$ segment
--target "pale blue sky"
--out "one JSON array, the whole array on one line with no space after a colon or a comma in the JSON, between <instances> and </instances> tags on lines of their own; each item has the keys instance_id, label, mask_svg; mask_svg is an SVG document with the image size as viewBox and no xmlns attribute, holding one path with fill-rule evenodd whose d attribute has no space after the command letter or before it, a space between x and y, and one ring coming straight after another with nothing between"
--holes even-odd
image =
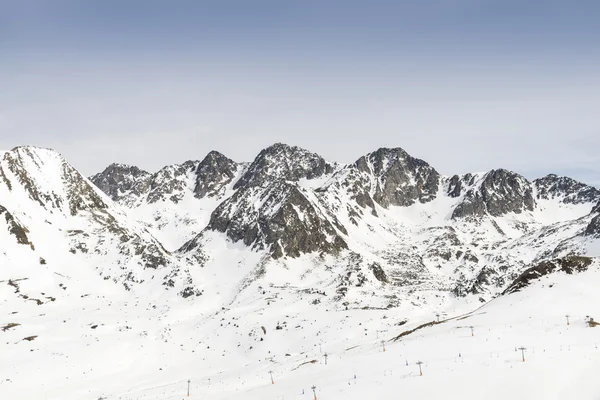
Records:
<instances>
[{"instance_id":1,"label":"pale blue sky","mask_svg":"<svg viewBox=\"0 0 600 400\"><path fill-rule=\"evenodd\" d=\"M349 162L381 146L401 147L447 174L503 167L521 172L530 178L552 172L569 175L600 186L600 23L600 4L594 1L495 1L473 0L443 1L148 1L0 0L0 149L28 143L60 150L74 165L89 175L113 161L131 163L153 171L168 163L200 158L214 148L237 160L251 160L260 149L279 141L306 147L333 161Z\"/></svg>"}]
</instances>

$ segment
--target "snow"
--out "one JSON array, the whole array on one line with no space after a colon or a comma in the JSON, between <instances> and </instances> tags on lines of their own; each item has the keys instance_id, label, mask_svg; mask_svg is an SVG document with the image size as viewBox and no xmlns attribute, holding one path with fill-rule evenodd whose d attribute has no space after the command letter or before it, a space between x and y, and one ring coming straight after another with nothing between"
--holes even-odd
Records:
<instances>
[{"instance_id":1,"label":"snow","mask_svg":"<svg viewBox=\"0 0 600 400\"><path fill-rule=\"evenodd\" d=\"M600 239L596 239L589 242L586 247L586 251L585 254L590 257L600 257Z\"/></svg>"},{"instance_id":2,"label":"snow","mask_svg":"<svg viewBox=\"0 0 600 400\"><path fill-rule=\"evenodd\" d=\"M473 280L484 266L506 266L506 280L551 250L559 256L575 250L600 257L600 241L578 236L590 221L589 204L570 206L555 199L539 202L540 210L483 219L477 223L450 220L452 209L463 199L447 197L442 186L435 200L406 207L374 208L378 216L352 203L351 194L335 186L350 173L342 169L318 179L288 182L248 191L243 204L228 201L243 169L219 197L198 199L193 196L191 176L186 176L179 202L143 202L128 210L96 192L109 207L70 214L67 177L76 173L57 152L23 147L4 156L16 158L46 202L35 201L3 159L0 166L13 186L10 190L0 179L0 202L26 230L32 246L17 243L4 218L0 218L0 328L12 323L20 324L0 331L0 397L13 399L182 399L191 379L191 399L247 399L310 398L313 384L319 399L351 399L444 398L448 399L565 398L594 399L600 391L596 375L600 366L599 329L585 326L586 315L598 316L600 272L597 259L588 271L571 275L559 273L544 277L518 293L494 297L503 287L458 299L449 292L461 274ZM322 218L341 223L349 234L342 234L350 249L335 256L316 253L274 261L264 251L252 250L240 242L232 243L225 234L208 231L197 237L198 245L193 255L174 251L204 228L216 206L225 201L227 214L245 213L246 219L276 214L295 184ZM140 267L137 250L121 237L134 237L142 246L165 245L168 266L155 269ZM191 285L203 294L184 299L162 285L171 271L178 287ZM438 312L444 322L420 329L396 342L389 339L435 319ZM390 282L385 284L372 277L375 263L384 267ZM123 277L131 274L136 281L125 291ZM526 363L514 348L526 346ZM88 251L73 251L76 243L87 245ZM408 286L401 281L412 274L417 275ZM300 219L306 220L305 212L293 205ZM423 360L423 377L415 363ZM275 385L270 383L269 370L274 372ZM444 251L449 251L449 261L440 257ZM565 314L570 314L570 326L565 324ZM359 215L353 224L351 211ZM385 353L380 340L387 339Z\"/></svg>"},{"instance_id":3,"label":"snow","mask_svg":"<svg viewBox=\"0 0 600 400\"><path fill-rule=\"evenodd\" d=\"M68 292L54 294L58 300L40 306L25 302L6 302L13 295L11 286L0 285L2 315L22 325L2 333L2 359L12 361L0 363L0 387L7 398L32 399L179 399L185 397L188 378L191 382L191 399L223 399L310 398L310 387L316 385L318 399L396 399L400 391L407 398L488 399L525 398L561 399L568 398L593 399L600 390L600 383L595 377L600 366L599 331L584 324L585 316L599 314L598 287L600 276L598 265L582 274L546 276L523 291L496 299L482 307L456 300L441 310L438 304L412 309L327 311L325 304L315 306L289 292L277 295L277 287L288 283L298 265L289 265L289 269L267 270L267 297L252 289L229 304L237 290L237 284L218 287L227 299L205 301L215 307L173 298L158 299L109 289L110 285L80 287L93 276L70 280ZM235 275L237 255L208 268L216 278L207 284L223 284L223 277ZM395 335L434 319L437 311L453 319L415 332L396 342L390 341ZM30 293L35 287L23 280L20 291ZM298 287L317 285L319 281L294 281ZM526 346L525 363L515 348ZM423 376L419 376L416 363L423 360ZM19 341L29 335L40 335L31 342ZM467 309L473 311L466 318L458 317ZM409 322L403 326L394 325L407 317ZM268 371L273 371L275 384L271 384ZM247 250L235 247L228 250L239 253ZM570 314L570 326L566 325L564 314ZM382 351L381 339L386 339L386 352ZM327 366L322 353L328 352ZM474 326L474 337L468 327Z\"/></svg>"}]
</instances>

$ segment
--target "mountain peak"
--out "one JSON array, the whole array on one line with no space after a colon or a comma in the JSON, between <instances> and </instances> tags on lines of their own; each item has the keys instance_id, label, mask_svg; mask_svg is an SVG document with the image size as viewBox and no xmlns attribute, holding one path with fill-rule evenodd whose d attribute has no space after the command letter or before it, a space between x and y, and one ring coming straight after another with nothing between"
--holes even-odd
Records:
<instances>
[{"instance_id":1,"label":"mountain peak","mask_svg":"<svg viewBox=\"0 0 600 400\"><path fill-rule=\"evenodd\" d=\"M239 164L225 156L221 153L213 150L199 163L196 172L196 178L194 190L195 196L199 198L207 197L213 197L222 194L226 186L231 183L234 178L239 167Z\"/></svg>"},{"instance_id":2,"label":"mountain peak","mask_svg":"<svg viewBox=\"0 0 600 400\"><path fill-rule=\"evenodd\" d=\"M358 159L354 164L359 170L377 175L384 173L390 168L398 164L406 165L408 162L409 168L422 166L425 167L430 167L429 164L422 160L413 157L400 147L395 148L380 148Z\"/></svg>"},{"instance_id":3,"label":"mountain peak","mask_svg":"<svg viewBox=\"0 0 600 400\"><path fill-rule=\"evenodd\" d=\"M202 163L210 162L208 161L211 160L225 159L229 160L230 159L220 152L215 150L211 150L205 157L201 162Z\"/></svg>"},{"instance_id":4,"label":"mountain peak","mask_svg":"<svg viewBox=\"0 0 600 400\"><path fill-rule=\"evenodd\" d=\"M484 174L483 178L476 182L471 175L470 180L473 186L467 190L462 201L454 210L452 216L453 219L464 217L482 217L487 214L497 217L510 213L521 213L524 211L533 211L535 204L531 183L524 177L512 171L500 168L491 170Z\"/></svg>"},{"instance_id":5,"label":"mountain peak","mask_svg":"<svg viewBox=\"0 0 600 400\"><path fill-rule=\"evenodd\" d=\"M113 200L116 201L120 200L124 195L132 192L142 194L147 190L150 173L135 166L117 163L112 163L104 171L89 178L93 183Z\"/></svg>"},{"instance_id":6,"label":"mountain peak","mask_svg":"<svg viewBox=\"0 0 600 400\"><path fill-rule=\"evenodd\" d=\"M32 160L39 160L51 158L57 160L64 162L64 157L60 153L53 149L27 145L14 147L10 150L5 152L4 155L6 157L12 155L12 159L21 158L28 158Z\"/></svg>"},{"instance_id":7,"label":"mountain peak","mask_svg":"<svg viewBox=\"0 0 600 400\"><path fill-rule=\"evenodd\" d=\"M262 186L270 181L274 179L280 179L292 181L297 181L304 178L309 179L314 179L333 172L334 167L323 159L320 155L311 152L302 148L281 143L276 143L262 150L248 168L246 172L236 184L235 188L255 185Z\"/></svg>"},{"instance_id":8,"label":"mountain peak","mask_svg":"<svg viewBox=\"0 0 600 400\"><path fill-rule=\"evenodd\" d=\"M558 199L562 202L568 204L597 203L600 199L600 190L565 176L559 176L555 174L550 174L546 176L535 180L534 179L533 183L537 191L537 197L540 199Z\"/></svg>"},{"instance_id":9,"label":"mountain peak","mask_svg":"<svg viewBox=\"0 0 600 400\"><path fill-rule=\"evenodd\" d=\"M352 165L359 171L368 176L372 176L376 181L370 184L375 186L371 188L367 192L373 192L372 199L387 209L390 205L403 206L413 205L416 200L422 203L427 203L435 198L440 180L440 174L425 161L412 157L404 150L400 148L381 148L360 158ZM366 196L365 192L362 197Z\"/></svg>"},{"instance_id":10,"label":"mountain peak","mask_svg":"<svg viewBox=\"0 0 600 400\"><path fill-rule=\"evenodd\" d=\"M63 213L74 215L80 210L96 208L105 208L109 207L82 175L72 166L55 150L31 146L19 146L6 153L0 162L0 185L4 184L8 192L12 192L14 188L19 186L23 189L22 193L45 209L50 210L59 210ZM17 202L26 201L23 197Z\"/></svg>"}]
</instances>

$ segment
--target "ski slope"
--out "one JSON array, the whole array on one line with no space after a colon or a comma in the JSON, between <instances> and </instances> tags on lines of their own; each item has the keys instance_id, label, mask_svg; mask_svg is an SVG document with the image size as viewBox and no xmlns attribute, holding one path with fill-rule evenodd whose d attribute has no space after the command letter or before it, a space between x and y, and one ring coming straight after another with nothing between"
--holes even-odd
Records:
<instances>
[{"instance_id":1,"label":"ski slope","mask_svg":"<svg viewBox=\"0 0 600 400\"><path fill-rule=\"evenodd\" d=\"M2 316L22 324L1 333L3 340L0 345L3 361L0 365L0 392L4 399L184 399L190 382L190 399L311 399L314 384L318 399L411 398L481 399L600 399L600 382L596 378L600 365L600 327L590 328L584 322L586 316L600 316L600 270L597 262L590 270L574 275L559 273L546 276L520 292L496 298L483 306L463 300L444 301L446 308L442 310L432 297L426 307L385 310L329 310L292 297L272 299L266 306L257 295L237 300L230 309L205 309L183 299L157 297L148 302L132 294L114 293L104 297L104 287L84 289L90 292L63 301L58 293L56 300L39 306L30 301L7 313L7 299L1 303ZM441 322L418 330L397 341L390 340L400 333L436 319L435 313L441 313ZM0 298L5 299L13 295L14 287L1 282ZM20 293L33 292L27 281L19 281ZM78 282L73 282L70 292L79 294ZM517 347L526 347L524 363ZM33 341L22 341L22 337L38 335ZM417 361L423 361L420 377ZM274 384L270 380L269 370L273 372Z\"/></svg>"}]
</instances>

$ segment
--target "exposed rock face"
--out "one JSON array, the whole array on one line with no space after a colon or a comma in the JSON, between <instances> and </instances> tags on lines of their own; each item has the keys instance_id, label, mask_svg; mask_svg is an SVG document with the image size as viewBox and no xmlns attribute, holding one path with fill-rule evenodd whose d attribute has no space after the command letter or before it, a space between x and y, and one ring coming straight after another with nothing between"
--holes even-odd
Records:
<instances>
[{"instance_id":1,"label":"exposed rock face","mask_svg":"<svg viewBox=\"0 0 600 400\"><path fill-rule=\"evenodd\" d=\"M132 206L142 203L155 203L159 201L171 201L176 203L182 200L187 189L190 176L194 174L199 165L198 161L187 161L186 163L167 166L155 173L151 174L136 167L119 164L112 164L101 173L94 175L90 179L95 185L115 201L128 206Z\"/></svg>"},{"instance_id":2,"label":"exposed rock face","mask_svg":"<svg viewBox=\"0 0 600 400\"><path fill-rule=\"evenodd\" d=\"M552 199L559 198L563 203L570 204L577 204L595 202L600 201L600 190L577 181L568 177L558 176L554 174L550 174L545 177L534 180L533 183L537 190L537 198L544 199Z\"/></svg>"},{"instance_id":3,"label":"exposed rock face","mask_svg":"<svg viewBox=\"0 0 600 400\"><path fill-rule=\"evenodd\" d=\"M0 219L3 215L7 224L9 232L15 237L17 243L21 244L30 245L30 241L27 235L27 229L21 225L7 209L0 204Z\"/></svg>"},{"instance_id":4,"label":"exposed rock face","mask_svg":"<svg viewBox=\"0 0 600 400\"><path fill-rule=\"evenodd\" d=\"M507 294L516 292L527 286L529 286L532 281L536 280L545 275L558 271L562 271L568 274L572 274L575 272L582 272L587 270L592 263L592 259L588 257L574 256L570 256L549 261L544 261L532 267L525 270L502 294Z\"/></svg>"},{"instance_id":5,"label":"exposed rock face","mask_svg":"<svg viewBox=\"0 0 600 400\"><path fill-rule=\"evenodd\" d=\"M477 275L472 285L469 289L469 293L474 294L480 294L485 292L488 287L494 285L498 286L498 272L493 269L487 267L483 267ZM501 283L504 284L503 280Z\"/></svg>"},{"instance_id":6,"label":"exposed rock face","mask_svg":"<svg viewBox=\"0 0 600 400\"><path fill-rule=\"evenodd\" d=\"M176 204L183 199L188 188L188 184L199 165L199 161L188 161L182 164L176 165L166 166L153 175L150 180L150 190L147 196L147 202L151 204L156 202L169 200Z\"/></svg>"},{"instance_id":7,"label":"exposed rock face","mask_svg":"<svg viewBox=\"0 0 600 400\"><path fill-rule=\"evenodd\" d=\"M358 159L354 165L360 172L374 178L369 191L375 201L385 208L392 206L409 206L417 202L426 203L434 199L437 193L440 180L440 176L436 170L424 161L413 157L400 148L391 149L383 148ZM369 204L365 198L366 194L358 192L357 197L362 198L362 204Z\"/></svg>"},{"instance_id":8,"label":"exposed rock face","mask_svg":"<svg viewBox=\"0 0 600 400\"><path fill-rule=\"evenodd\" d=\"M475 185L476 176L472 174L468 173L461 176L455 175L450 178L448 182L446 193L451 197L455 198L459 197L464 193L466 189Z\"/></svg>"},{"instance_id":9,"label":"exposed rock face","mask_svg":"<svg viewBox=\"0 0 600 400\"><path fill-rule=\"evenodd\" d=\"M591 212L594 213L600 213L600 200L597 205L593 208Z\"/></svg>"},{"instance_id":10,"label":"exposed rock face","mask_svg":"<svg viewBox=\"0 0 600 400\"><path fill-rule=\"evenodd\" d=\"M482 217L487 214L497 217L510 213L521 213L524 211L533 211L535 204L530 183L523 177L515 173L502 169L489 171L479 183L474 182L475 186L467 190L461 203L453 210L452 219L467 217ZM452 188L451 193L456 193L456 183ZM469 181L473 181L472 177Z\"/></svg>"},{"instance_id":11,"label":"exposed rock face","mask_svg":"<svg viewBox=\"0 0 600 400\"><path fill-rule=\"evenodd\" d=\"M134 166L114 163L110 165L102 172L95 175L90 178L91 182L106 194L114 201L118 201L126 196L143 196L148 192L149 188L151 174Z\"/></svg>"},{"instance_id":12,"label":"exposed rock face","mask_svg":"<svg viewBox=\"0 0 600 400\"><path fill-rule=\"evenodd\" d=\"M13 175L26 192L29 198L39 204L42 208L59 210L74 216L78 211L97 208L106 208L107 206L104 201L82 175L64 160L62 156L52 150L29 147L17 147L4 155L0 169L0 175L4 177L4 183L10 192L15 184L8 177L9 172ZM65 187L60 192L47 181L46 173L52 174L57 183ZM8 171L3 171L5 167Z\"/></svg>"},{"instance_id":13,"label":"exposed rock face","mask_svg":"<svg viewBox=\"0 0 600 400\"><path fill-rule=\"evenodd\" d=\"M585 230L585 234L586 236L590 236L600 238L600 214L598 214L592 219L588 225Z\"/></svg>"},{"instance_id":14,"label":"exposed rock face","mask_svg":"<svg viewBox=\"0 0 600 400\"><path fill-rule=\"evenodd\" d=\"M198 198L202 198L206 196L211 197L222 195L225 187L231 183L235 176L235 172L239 168L238 164L216 151L211 151L198 166L196 170L196 176L194 192Z\"/></svg>"},{"instance_id":15,"label":"exposed rock face","mask_svg":"<svg viewBox=\"0 0 600 400\"><path fill-rule=\"evenodd\" d=\"M234 189L252 186L267 186L275 179L298 182L301 179L305 178L310 180L333 172L334 167L318 155L307 151L298 147L278 143L261 151L242 176L239 181L235 184Z\"/></svg>"},{"instance_id":16,"label":"exposed rock face","mask_svg":"<svg viewBox=\"0 0 600 400\"><path fill-rule=\"evenodd\" d=\"M112 164L101 173L94 175L90 179L94 184L115 201L127 206L137 206L144 203L151 204L161 201L168 201L178 204L190 191L196 198L213 197L221 197L224 193L225 187L232 182L242 165L235 162L215 151L211 151L201 162L195 161L187 161L182 164L167 165L153 175L136 167L119 164Z\"/></svg>"},{"instance_id":17,"label":"exposed rock face","mask_svg":"<svg viewBox=\"0 0 600 400\"><path fill-rule=\"evenodd\" d=\"M302 253L320 252L335 253L347 248L347 244L340 236L336 228L345 233L345 229L337 221L331 222L308 200L299 187L279 180L265 189L252 187L237 191L234 195L219 205L212 215L207 229L226 233L228 237L234 241L243 241L246 245L259 249L268 249L275 259L284 256L297 257Z\"/></svg>"},{"instance_id":18,"label":"exposed rock face","mask_svg":"<svg viewBox=\"0 0 600 400\"><path fill-rule=\"evenodd\" d=\"M193 286L188 272L181 267L173 256L145 229L129 218L118 208L95 186L74 168L59 154L52 150L29 147L18 147L6 153L0 162L0 196L6 206L0 206L0 215L7 221L9 233L16 237L18 243L27 244L36 251L29 237L46 246L50 243L60 243L68 249L70 254L59 255L61 262L69 257L79 257L80 252L86 256L80 258L73 258L73 262L87 264L98 271L106 280L110 279L128 289L155 277L145 272L146 268L154 270L166 280L177 283L167 287ZM111 180L128 169L121 166L114 166L99 178L99 182L110 185ZM45 255L38 263L51 265L53 259ZM20 220L27 221L27 228L22 224ZM136 186L122 186L132 190ZM116 197L121 193L112 192Z\"/></svg>"}]
</instances>

